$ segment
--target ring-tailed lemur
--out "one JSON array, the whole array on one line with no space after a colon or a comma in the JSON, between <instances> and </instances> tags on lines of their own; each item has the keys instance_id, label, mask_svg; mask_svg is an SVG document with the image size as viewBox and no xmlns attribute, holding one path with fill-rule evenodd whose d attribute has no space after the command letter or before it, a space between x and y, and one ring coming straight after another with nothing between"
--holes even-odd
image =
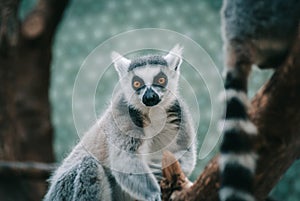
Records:
<instances>
[{"instance_id":1,"label":"ring-tailed lemur","mask_svg":"<svg viewBox=\"0 0 300 201\"><path fill-rule=\"evenodd\" d=\"M161 195L159 183L161 176L161 167L162 151L168 150L177 156L184 172L189 175L194 168L196 159L195 136L195 129L188 110L178 95L177 89L180 71L182 47L175 46L166 56L145 56L130 60L114 52L112 56L115 68L119 75L119 85L116 94L113 98L109 107L100 119L84 136L79 143L52 176L49 189L43 201L99 200L114 201L132 200L134 199L152 201L161 201Z\"/></svg>"},{"instance_id":2,"label":"ring-tailed lemur","mask_svg":"<svg viewBox=\"0 0 300 201\"><path fill-rule=\"evenodd\" d=\"M251 70L251 65L255 64L262 68L276 67L283 61L291 47L293 41L297 33L299 25L300 7L300 0L224 0L221 13L222 17L222 28L224 44L226 73L225 82L225 87L227 92L225 100L227 106L223 133L224 137L221 146L220 166L221 176L221 188L219 194L221 201L254 201L253 188L254 176L256 164L256 156L251 139L257 132L256 128L249 119L247 112L247 84L248 76Z\"/></svg>"}]
</instances>

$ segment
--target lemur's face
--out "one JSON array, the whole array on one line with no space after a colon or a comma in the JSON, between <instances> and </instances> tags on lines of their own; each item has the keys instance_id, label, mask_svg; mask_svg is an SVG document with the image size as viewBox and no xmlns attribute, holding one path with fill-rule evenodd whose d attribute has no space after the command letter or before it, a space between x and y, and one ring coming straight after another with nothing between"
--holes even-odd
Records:
<instances>
[{"instance_id":1,"label":"lemur's face","mask_svg":"<svg viewBox=\"0 0 300 201\"><path fill-rule=\"evenodd\" d=\"M134 90L135 90L135 94L138 96L142 103L146 106L152 106L156 105L160 102L163 97L164 91L165 93L167 89L168 79L167 75L158 67L145 67L145 69L136 69L136 70L132 79L131 85Z\"/></svg>"},{"instance_id":2,"label":"lemur's face","mask_svg":"<svg viewBox=\"0 0 300 201\"><path fill-rule=\"evenodd\" d=\"M113 58L115 67L119 74L121 87L124 94L127 102L138 109L143 109L143 107L150 107L158 105L162 106L167 106L176 98L178 81L179 77L179 69L181 62L181 54L182 48L176 46L168 55L164 56L146 56L134 59L135 60L129 60L119 55L120 54L113 53Z\"/></svg>"},{"instance_id":3,"label":"lemur's face","mask_svg":"<svg viewBox=\"0 0 300 201\"><path fill-rule=\"evenodd\" d=\"M132 96L131 99L136 99L134 102L138 101L148 107L154 106L158 104L164 100L165 96L169 97L168 96L171 92L175 96L175 90L177 83L176 74L175 72L169 72L169 68L165 66L155 65L147 66L135 69L130 74L131 81L129 83L132 90L130 92ZM174 79L176 79L176 83L175 84Z\"/></svg>"}]
</instances>

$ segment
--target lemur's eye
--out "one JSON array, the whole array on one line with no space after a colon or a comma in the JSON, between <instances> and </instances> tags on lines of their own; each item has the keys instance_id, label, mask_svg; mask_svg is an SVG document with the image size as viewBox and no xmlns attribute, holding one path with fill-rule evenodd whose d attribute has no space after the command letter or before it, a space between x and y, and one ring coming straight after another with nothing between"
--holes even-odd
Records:
<instances>
[{"instance_id":1,"label":"lemur's eye","mask_svg":"<svg viewBox=\"0 0 300 201\"><path fill-rule=\"evenodd\" d=\"M137 90L143 87L144 86L144 82L140 77L136 76L134 76L132 80L132 86L134 90Z\"/></svg>"},{"instance_id":2,"label":"lemur's eye","mask_svg":"<svg viewBox=\"0 0 300 201\"><path fill-rule=\"evenodd\" d=\"M141 87L141 83L138 81L134 81L133 83L133 87L136 88L140 88Z\"/></svg>"},{"instance_id":3,"label":"lemur's eye","mask_svg":"<svg viewBox=\"0 0 300 201\"><path fill-rule=\"evenodd\" d=\"M166 80L164 77L162 77L158 79L158 83L162 85L165 84Z\"/></svg>"},{"instance_id":4,"label":"lemur's eye","mask_svg":"<svg viewBox=\"0 0 300 201\"><path fill-rule=\"evenodd\" d=\"M168 80L166 75L162 72L159 73L154 77L153 84L158 87L166 87Z\"/></svg>"}]
</instances>

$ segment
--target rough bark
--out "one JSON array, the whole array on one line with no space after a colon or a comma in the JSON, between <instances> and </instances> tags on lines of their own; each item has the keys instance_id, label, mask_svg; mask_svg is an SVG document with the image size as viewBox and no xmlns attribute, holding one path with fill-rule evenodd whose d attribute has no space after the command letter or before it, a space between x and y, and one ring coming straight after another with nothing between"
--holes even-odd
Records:
<instances>
[{"instance_id":1,"label":"rough bark","mask_svg":"<svg viewBox=\"0 0 300 201\"><path fill-rule=\"evenodd\" d=\"M162 193L162 200L167 201L170 199L173 199L173 197L176 197L179 192L185 189L186 189L190 188L192 184L184 174L181 168L179 163L171 152L167 151L163 153L162 166L163 167L162 172L163 178L160 184L161 185ZM172 165L168 165L174 161L175 161Z\"/></svg>"},{"instance_id":2,"label":"rough bark","mask_svg":"<svg viewBox=\"0 0 300 201\"><path fill-rule=\"evenodd\" d=\"M48 94L49 89L51 54L51 48L54 35L57 26L61 18L68 1L66 0L40 0L22 23L17 17L19 0L9 0L0 4L1 27L0 28L0 78L1 82L0 89L0 160L11 161L29 161L52 162L54 161L52 142L52 129L50 119L50 107ZM34 181L30 179L25 179L21 177L6 177L2 175L0 178L0 200L40 200L46 189L46 181Z\"/></svg>"},{"instance_id":3,"label":"rough bark","mask_svg":"<svg viewBox=\"0 0 300 201\"><path fill-rule=\"evenodd\" d=\"M255 195L258 200L264 200L270 191L279 180L280 178L296 159L300 157L300 78L300 35L299 33L292 49L284 63L276 69L272 77L258 92L252 101L250 110L249 111L250 117L258 127L259 135L255 141L255 146L259 156L255 185ZM194 200L201 201L218 201L219 176L217 158L217 156L210 162L191 188L180 191L173 200L181 200L190 201Z\"/></svg>"}]
</instances>

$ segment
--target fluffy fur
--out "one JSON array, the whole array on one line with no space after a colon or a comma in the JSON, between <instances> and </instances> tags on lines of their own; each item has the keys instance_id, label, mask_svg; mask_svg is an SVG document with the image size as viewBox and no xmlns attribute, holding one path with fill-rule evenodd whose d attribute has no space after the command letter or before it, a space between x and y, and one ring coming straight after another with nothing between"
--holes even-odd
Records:
<instances>
[{"instance_id":1,"label":"fluffy fur","mask_svg":"<svg viewBox=\"0 0 300 201\"><path fill-rule=\"evenodd\" d=\"M179 69L181 61L181 48L177 46L168 55L143 57L132 60L127 59L115 52L111 55L120 78L120 84L117 92L113 98L109 107L98 121L84 136L68 157L64 161L51 178L51 184L44 201L76 200L103 200L107 201L134 200L161 201L161 195L159 183L161 177L161 166L162 152L169 149L180 161L183 170L188 176L192 171L196 162L195 130L189 113L182 100L178 97L177 86L179 75ZM159 103L151 107L145 106L143 96L151 89L151 93L156 93L155 97L159 99ZM155 84L155 80L162 75L168 80L166 86ZM146 85L135 90L133 80L136 76Z\"/></svg>"}]
</instances>

